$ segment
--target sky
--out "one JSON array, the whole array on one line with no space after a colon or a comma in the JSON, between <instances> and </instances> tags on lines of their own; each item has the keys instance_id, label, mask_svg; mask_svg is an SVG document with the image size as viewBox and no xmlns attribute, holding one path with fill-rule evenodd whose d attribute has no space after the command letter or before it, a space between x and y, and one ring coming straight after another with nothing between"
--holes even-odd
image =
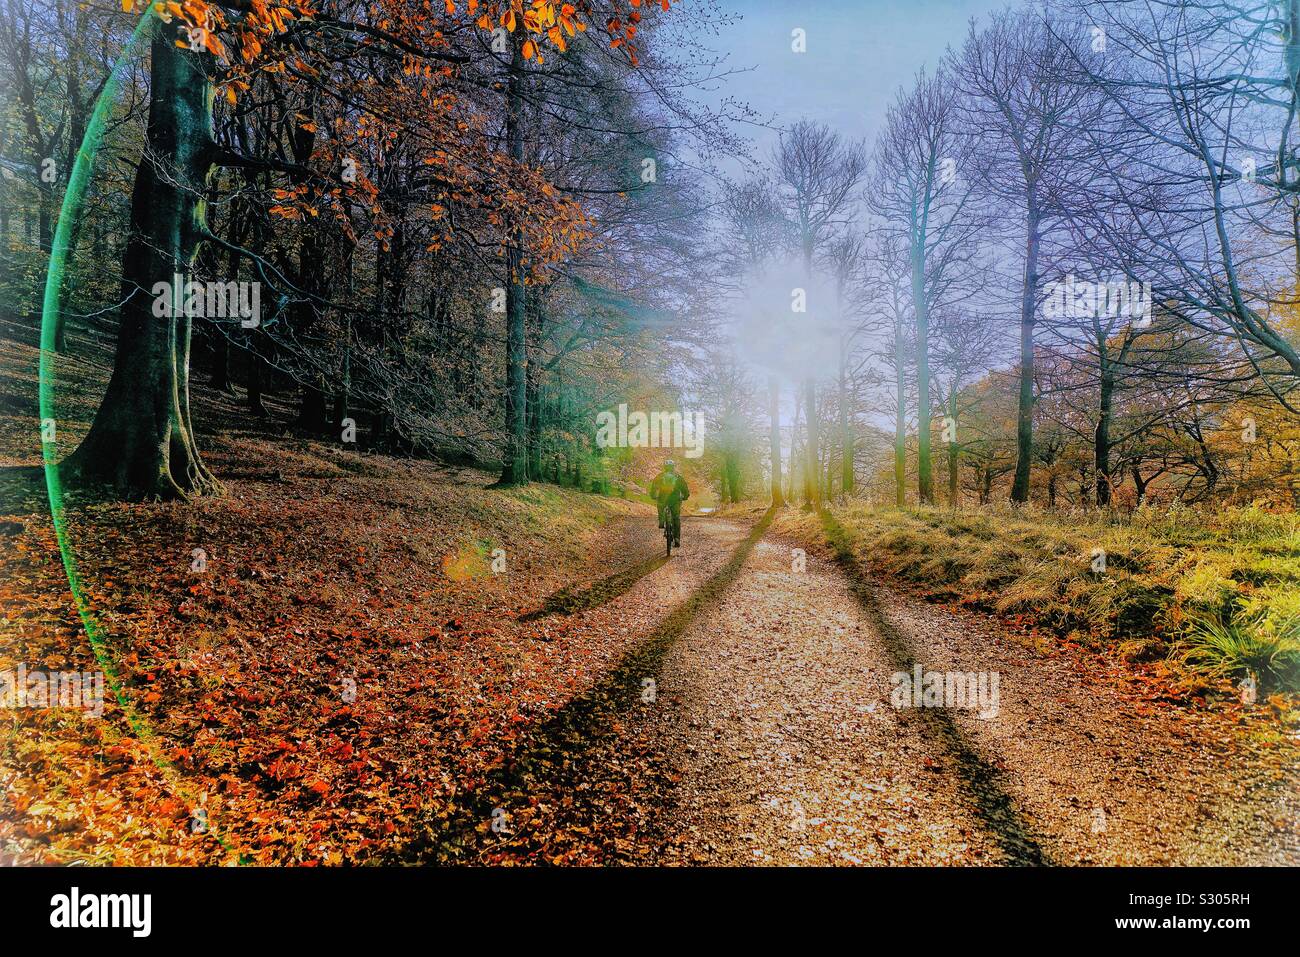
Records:
<instances>
[{"instance_id":1,"label":"sky","mask_svg":"<svg viewBox=\"0 0 1300 957\"><path fill-rule=\"evenodd\" d=\"M737 130L752 141L754 158L766 162L779 138L779 129L804 119L824 123L851 140L865 140L869 149L900 87L910 87L919 69L934 69L950 46L958 46L968 31L970 19L1019 3L1015 0L717 0L720 11L740 17L739 21L722 25L717 36L705 41L711 50L727 56L726 67L736 72L701 99L718 103L724 95L743 101L761 117L773 121L772 129L747 125ZM746 172L739 161L719 163L725 174L742 179ZM793 416L793 395L787 392L782 397L782 415L787 425ZM792 48L794 29L803 29L807 52L796 53ZM890 426L882 410L879 426Z\"/></svg>"},{"instance_id":2,"label":"sky","mask_svg":"<svg viewBox=\"0 0 1300 957\"><path fill-rule=\"evenodd\" d=\"M761 115L774 115L778 124L787 126L801 119L823 122L854 140L864 138L870 143L899 87L909 85L920 67L934 68L949 45L957 46L967 31L969 19L1008 6L1008 0L720 0L721 9L744 18L722 28L715 49L728 54L732 69L754 68L728 78L725 92L745 101ZM765 158L778 137L775 130L749 128L748 135L755 141L757 156ZM806 53L792 52L792 32L798 27L806 32Z\"/></svg>"}]
</instances>

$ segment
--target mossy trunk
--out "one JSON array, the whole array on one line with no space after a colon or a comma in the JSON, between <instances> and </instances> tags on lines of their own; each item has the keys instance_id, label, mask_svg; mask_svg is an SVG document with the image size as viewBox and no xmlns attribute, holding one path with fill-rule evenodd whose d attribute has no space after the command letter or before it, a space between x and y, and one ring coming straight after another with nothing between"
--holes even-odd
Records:
<instances>
[{"instance_id":1,"label":"mossy trunk","mask_svg":"<svg viewBox=\"0 0 1300 957\"><path fill-rule=\"evenodd\" d=\"M960 449L956 435L952 433L947 444L948 490L949 506L955 509L958 505L959 487ZM956 376L954 376L949 392L948 414L955 428L958 416Z\"/></svg>"},{"instance_id":2,"label":"mossy trunk","mask_svg":"<svg viewBox=\"0 0 1300 957\"><path fill-rule=\"evenodd\" d=\"M769 393L769 447L771 471L771 504L775 507L783 506L785 502L782 492L782 466L779 399L779 382L775 376L770 376L768 381Z\"/></svg>"},{"instance_id":3,"label":"mossy trunk","mask_svg":"<svg viewBox=\"0 0 1300 957\"><path fill-rule=\"evenodd\" d=\"M66 474L87 484L108 485L124 498L171 497L217 491L220 487L202 461L195 442L189 405L189 362L191 321L172 307L155 317L153 287L160 282L172 283L176 274L188 278L205 228L203 198L212 165L212 89L202 56L177 47L177 24L157 24L151 48L151 92L145 153L137 169L131 200L131 231L122 266L120 326L112 376L88 435L64 464ZM171 302L183 301L183 289Z\"/></svg>"},{"instance_id":4,"label":"mossy trunk","mask_svg":"<svg viewBox=\"0 0 1300 957\"><path fill-rule=\"evenodd\" d=\"M527 381L526 298L523 271L523 231L518 224L512 224L505 258L507 347L505 411L505 445L503 467L499 485L526 484L528 479L527 440ZM522 37L512 34L512 58L507 80L506 117L506 137L509 156L517 163L523 163L523 59L521 49Z\"/></svg>"}]
</instances>

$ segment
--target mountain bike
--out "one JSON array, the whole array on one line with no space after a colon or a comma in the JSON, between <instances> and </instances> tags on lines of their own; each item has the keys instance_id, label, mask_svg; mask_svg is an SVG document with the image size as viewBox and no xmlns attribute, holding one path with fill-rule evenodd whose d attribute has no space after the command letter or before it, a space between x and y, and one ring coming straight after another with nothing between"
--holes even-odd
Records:
<instances>
[{"instance_id":1,"label":"mountain bike","mask_svg":"<svg viewBox=\"0 0 1300 957\"><path fill-rule=\"evenodd\" d=\"M673 543L680 540L681 522L680 513L668 507L665 511L664 527L666 546L666 557L671 557Z\"/></svg>"}]
</instances>

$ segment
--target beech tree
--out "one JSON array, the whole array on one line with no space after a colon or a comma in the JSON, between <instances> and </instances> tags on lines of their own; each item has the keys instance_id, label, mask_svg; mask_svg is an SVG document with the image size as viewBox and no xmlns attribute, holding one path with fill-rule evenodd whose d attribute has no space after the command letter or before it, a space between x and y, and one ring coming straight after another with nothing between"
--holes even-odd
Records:
<instances>
[{"instance_id":1,"label":"beech tree","mask_svg":"<svg viewBox=\"0 0 1300 957\"><path fill-rule=\"evenodd\" d=\"M919 73L912 91L901 91L887 112L885 124L876 145L873 180L865 198L881 232L892 236L905 259L914 325L918 458L918 492L921 503L932 503L930 330L931 312L952 291L954 282L972 254L981 223L975 209L973 186L975 175L969 140L961 135L955 88L943 71L932 74Z\"/></svg>"},{"instance_id":2,"label":"beech tree","mask_svg":"<svg viewBox=\"0 0 1300 957\"><path fill-rule=\"evenodd\" d=\"M411 224L356 162L367 155L390 158L405 147L420 170L396 204L426 200L426 222L440 221L427 251L467 240L503 249L514 297L509 303L508 394L518 396L522 366L519 343L525 246L529 273L539 274L565 258L584 238L580 206L524 162L509 117L518 114L507 95L507 150L499 154L474 131L476 76L468 67L488 56L480 37L501 29L509 42L513 70L585 31L593 4L468 4L462 14L450 3L444 16L396 0L375 8L315 10L304 0L277 5L251 0L211 4L190 0L150 8L149 105L145 146L132 192L130 234L123 258L118 340L110 383L87 436L62 467L86 483L110 485L127 496L181 496L219 489L199 454L189 404L191 310L156 307L155 284L193 276L208 246L229 252L232 271L247 267L289 313L285 329L303 365L303 424L324 424L323 366L299 347L304 335L320 336L326 311L346 317L348 358L353 333L406 317L402 291ZM232 185L222 169L242 172L245 192L271 219L255 227L261 249L249 250L215 230L210 216L215 190ZM357 210L374 236L376 295L365 307L328 298L339 276L328 274L324 261L331 245L346 276L353 272ZM254 88L264 88L288 124L233 127L234 143L215 136L213 100L233 109ZM635 59L636 11L605 19L602 36L626 58ZM276 243L276 222L336 226L338 242L307 228L298 237L296 254ZM519 455L520 406L512 412L508 461ZM372 81L377 63L401 65L381 87ZM479 221L492 236L476 238L457 223ZM371 58L361 76L342 67L359 56Z\"/></svg>"},{"instance_id":3,"label":"beech tree","mask_svg":"<svg viewBox=\"0 0 1300 957\"><path fill-rule=\"evenodd\" d=\"M1033 451L1033 429L1035 332L1044 266L1053 261L1045 246L1070 210L1069 200L1080 198L1086 186L1088 142L1086 131L1092 129L1090 115L1098 98L1091 86L1072 82L1077 58L1090 55L1082 37L1037 10L995 13L986 27L972 25L960 51L949 54L948 71L965 95L959 100L965 132L980 153L979 182L999 208L1007 232L1016 233L1020 248L1014 258L1021 266L1018 299L1019 354L1017 432L1017 462L1010 495L1012 502L1028 502Z\"/></svg>"},{"instance_id":4,"label":"beech tree","mask_svg":"<svg viewBox=\"0 0 1300 957\"><path fill-rule=\"evenodd\" d=\"M1148 251L1141 265L1158 301L1175 304L1183 319L1201 332L1233 344L1276 400L1296 412L1290 395L1300 374L1300 351L1277 319L1291 309L1300 268L1300 166L1296 158L1294 119L1300 95L1295 46L1300 27L1300 2L1202 2L1168 6L1118 0L1110 3L1079 3L1079 9L1104 35L1107 53L1103 61L1079 63L1086 82L1101 93L1115 121L1106 132L1107 162L1099 165L1124 213L1116 224L1137 223Z\"/></svg>"}]
</instances>

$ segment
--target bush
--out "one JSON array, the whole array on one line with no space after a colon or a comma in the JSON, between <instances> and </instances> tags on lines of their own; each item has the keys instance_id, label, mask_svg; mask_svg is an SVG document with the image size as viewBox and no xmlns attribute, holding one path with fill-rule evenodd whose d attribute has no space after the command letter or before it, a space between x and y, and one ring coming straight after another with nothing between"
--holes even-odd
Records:
<instances>
[{"instance_id":1,"label":"bush","mask_svg":"<svg viewBox=\"0 0 1300 957\"><path fill-rule=\"evenodd\" d=\"M1262 689L1300 690L1300 616L1291 616L1280 622L1270 619L1266 613L1218 615L1189 615L1180 657L1188 665L1212 677L1233 678L1255 677Z\"/></svg>"}]
</instances>

